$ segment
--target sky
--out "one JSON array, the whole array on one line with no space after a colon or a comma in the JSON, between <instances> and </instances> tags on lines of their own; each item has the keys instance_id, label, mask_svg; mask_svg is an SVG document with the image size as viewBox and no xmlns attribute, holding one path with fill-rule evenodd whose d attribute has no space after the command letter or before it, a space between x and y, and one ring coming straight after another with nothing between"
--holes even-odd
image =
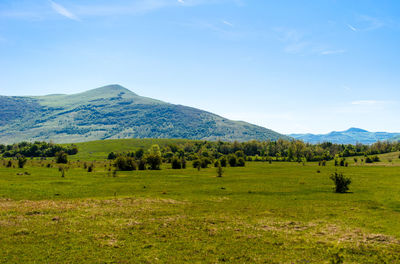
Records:
<instances>
[{"instance_id":1,"label":"sky","mask_svg":"<svg viewBox=\"0 0 400 264\"><path fill-rule=\"evenodd\" d=\"M110 84L119 84L140 95L198 108L235 120L242 120L269 128L281 133L326 133L356 127L374 131L400 132L400 1L372 0L162 0L0 0L0 95L41 95L59 93L71 94Z\"/></svg>"}]
</instances>

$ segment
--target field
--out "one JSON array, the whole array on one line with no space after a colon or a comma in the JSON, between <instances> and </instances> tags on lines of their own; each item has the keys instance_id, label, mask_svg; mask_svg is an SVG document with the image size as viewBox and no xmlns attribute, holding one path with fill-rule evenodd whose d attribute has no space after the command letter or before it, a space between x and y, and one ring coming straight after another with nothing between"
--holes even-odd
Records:
<instances>
[{"instance_id":1,"label":"field","mask_svg":"<svg viewBox=\"0 0 400 264\"><path fill-rule=\"evenodd\" d=\"M400 263L400 165L399 152L381 155L382 162L367 165L355 164L351 158L349 167L334 167L331 161L325 168L315 163L304 164L283 162L247 162L245 168L224 168L223 178L216 177L216 168L209 168L199 170L189 167L184 170L171 170L169 164L164 164L161 171L143 171L119 172L114 176L108 170L109 164L104 155L112 150L111 143L118 149L118 140L104 143L83 143L79 145L80 153L73 159L64 179L54 163L50 169L46 166L50 161L29 160L24 169L0 167L0 263L232 263L343 263ZM348 194L333 194L333 185L329 177L336 169L353 179ZM89 161L96 159L94 172L89 173L83 167L83 160ZM125 142L122 146L123 150L136 147Z\"/></svg>"}]
</instances>

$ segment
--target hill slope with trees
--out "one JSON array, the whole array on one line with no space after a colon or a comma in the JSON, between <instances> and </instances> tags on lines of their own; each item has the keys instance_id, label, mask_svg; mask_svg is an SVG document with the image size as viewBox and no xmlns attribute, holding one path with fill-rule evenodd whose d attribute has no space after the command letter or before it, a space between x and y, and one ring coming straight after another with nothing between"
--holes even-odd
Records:
<instances>
[{"instance_id":1,"label":"hill slope with trees","mask_svg":"<svg viewBox=\"0 0 400 264\"><path fill-rule=\"evenodd\" d=\"M0 143L12 143L26 140L31 141L49 140L60 143L79 142L107 139L132 138L177 138L207 140L240 141L255 140L268 140L287 139L288 137L268 129L241 121L233 121L205 111L190 107L172 104L153 99L140 96L119 85L110 85L78 94L68 95L52 95L32 97L18 97L0 96Z\"/></svg>"}]
</instances>

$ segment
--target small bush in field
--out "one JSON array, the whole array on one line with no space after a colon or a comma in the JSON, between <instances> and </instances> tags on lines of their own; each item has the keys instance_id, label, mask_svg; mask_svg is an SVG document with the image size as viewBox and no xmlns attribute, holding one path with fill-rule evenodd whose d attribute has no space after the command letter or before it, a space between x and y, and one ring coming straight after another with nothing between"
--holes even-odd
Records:
<instances>
[{"instance_id":1,"label":"small bush in field","mask_svg":"<svg viewBox=\"0 0 400 264\"><path fill-rule=\"evenodd\" d=\"M343 173L338 173L336 172L330 176L330 179L334 182L335 186L335 192L338 193L344 193L348 191L349 189L349 185L351 184L351 180L350 178L343 175Z\"/></svg>"},{"instance_id":2,"label":"small bush in field","mask_svg":"<svg viewBox=\"0 0 400 264\"><path fill-rule=\"evenodd\" d=\"M221 165L218 161L217 170L217 177L222 177L223 173L223 170Z\"/></svg>"},{"instance_id":3,"label":"small bush in field","mask_svg":"<svg viewBox=\"0 0 400 264\"><path fill-rule=\"evenodd\" d=\"M19 168L23 168L25 165L27 161L27 159L22 155L18 154L17 156L18 162L18 166Z\"/></svg>"},{"instance_id":4,"label":"small bush in field","mask_svg":"<svg viewBox=\"0 0 400 264\"><path fill-rule=\"evenodd\" d=\"M61 163L65 164L68 163L68 157L67 153L64 152L64 151L60 151L55 154L55 159L56 163Z\"/></svg>"}]
</instances>

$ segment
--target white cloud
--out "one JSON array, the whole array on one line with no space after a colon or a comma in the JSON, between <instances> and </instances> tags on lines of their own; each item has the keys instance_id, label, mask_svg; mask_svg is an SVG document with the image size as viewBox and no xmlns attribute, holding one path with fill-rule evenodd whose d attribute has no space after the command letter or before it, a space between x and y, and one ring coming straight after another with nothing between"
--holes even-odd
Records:
<instances>
[{"instance_id":1,"label":"white cloud","mask_svg":"<svg viewBox=\"0 0 400 264\"><path fill-rule=\"evenodd\" d=\"M222 23L231 27L235 26L231 23L225 20L223 20Z\"/></svg>"},{"instance_id":2,"label":"white cloud","mask_svg":"<svg viewBox=\"0 0 400 264\"><path fill-rule=\"evenodd\" d=\"M351 102L352 105L369 106L371 106L383 104L385 103L385 101L369 100L357 100L359 101L355 101Z\"/></svg>"},{"instance_id":3,"label":"white cloud","mask_svg":"<svg viewBox=\"0 0 400 264\"><path fill-rule=\"evenodd\" d=\"M327 50L321 51L321 53L319 54L324 55L328 55L339 54L344 53L347 51L342 49L341 49L339 50Z\"/></svg>"},{"instance_id":4,"label":"white cloud","mask_svg":"<svg viewBox=\"0 0 400 264\"><path fill-rule=\"evenodd\" d=\"M184 4L185 4L185 1L183 0L177 0L179 3Z\"/></svg>"},{"instance_id":5,"label":"white cloud","mask_svg":"<svg viewBox=\"0 0 400 264\"><path fill-rule=\"evenodd\" d=\"M79 18L72 13L64 7L61 5L55 2L50 0L51 7L52 7L54 11L63 16L67 18L72 20L79 21Z\"/></svg>"},{"instance_id":6,"label":"white cloud","mask_svg":"<svg viewBox=\"0 0 400 264\"><path fill-rule=\"evenodd\" d=\"M358 30L358 29L353 26L349 24L347 24L348 28L355 32L359 31Z\"/></svg>"}]
</instances>

